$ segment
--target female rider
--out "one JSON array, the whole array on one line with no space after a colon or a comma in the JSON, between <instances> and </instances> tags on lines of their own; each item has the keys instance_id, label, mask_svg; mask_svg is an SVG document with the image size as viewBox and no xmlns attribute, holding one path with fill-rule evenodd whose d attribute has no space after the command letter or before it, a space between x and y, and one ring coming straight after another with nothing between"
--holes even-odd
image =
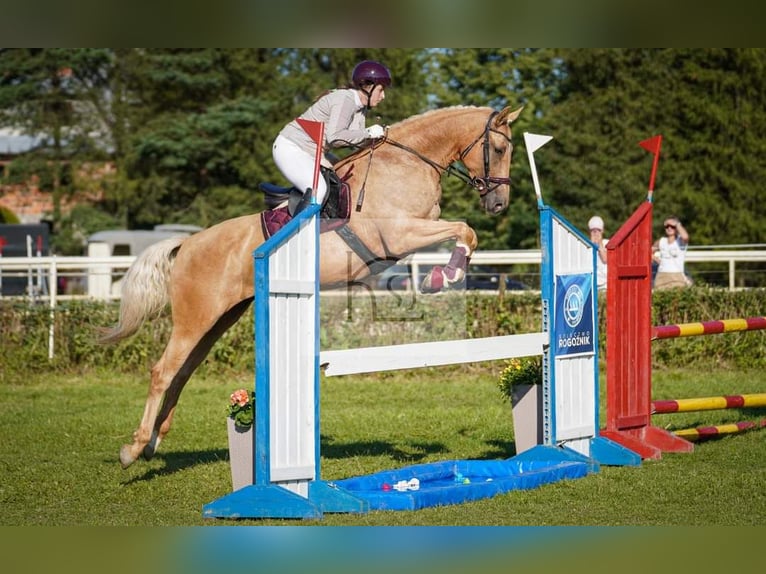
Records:
<instances>
[{"instance_id":1,"label":"female rider","mask_svg":"<svg viewBox=\"0 0 766 574\"><path fill-rule=\"evenodd\" d=\"M332 168L332 157L328 153L330 149L358 145L368 140L384 136L384 128L378 124L365 127L366 113L380 103L385 97L385 89L391 85L391 74L387 67L378 62L366 60L356 65L352 74L352 83L349 87L332 90L319 97L299 118L324 123L324 141L321 166ZM272 151L275 164L290 183L302 192L312 187L316 152L316 144L294 119L284 127L274 141ZM328 188L325 180L320 177L315 192L316 202L322 205Z\"/></svg>"}]
</instances>

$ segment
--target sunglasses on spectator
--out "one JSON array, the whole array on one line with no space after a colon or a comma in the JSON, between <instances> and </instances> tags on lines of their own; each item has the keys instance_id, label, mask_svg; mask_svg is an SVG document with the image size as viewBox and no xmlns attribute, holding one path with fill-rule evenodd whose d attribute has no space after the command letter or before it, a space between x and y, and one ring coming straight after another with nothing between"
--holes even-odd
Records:
<instances>
[{"instance_id":1,"label":"sunglasses on spectator","mask_svg":"<svg viewBox=\"0 0 766 574\"><path fill-rule=\"evenodd\" d=\"M670 224L666 224L663 226L667 229L668 228L676 229L676 225Z\"/></svg>"}]
</instances>

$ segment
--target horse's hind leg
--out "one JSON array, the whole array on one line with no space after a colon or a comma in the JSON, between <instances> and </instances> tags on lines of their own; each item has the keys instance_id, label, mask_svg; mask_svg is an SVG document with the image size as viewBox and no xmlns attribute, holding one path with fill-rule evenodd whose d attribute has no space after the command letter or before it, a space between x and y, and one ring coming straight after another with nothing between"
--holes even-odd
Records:
<instances>
[{"instance_id":1,"label":"horse's hind leg","mask_svg":"<svg viewBox=\"0 0 766 574\"><path fill-rule=\"evenodd\" d=\"M207 351L198 358L196 356L196 347L172 377L162 396L162 406L154 418L154 426L149 441L142 450L143 458L150 461L162 440L169 430L176 405L181 392L196 368L204 358Z\"/></svg>"},{"instance_id":2,"label":"horse's hind leg","mask_svg":"<svg viewBox=\"0 0 766 574\"><path fill-rule=\"evenodd\" d=\"M133 442L122 446L120 452L120 461L123 468L130 466L142 452L153 454L157 438L154 427L163 397L173 380L177 377L196 340L180 339L173 333L161 358L153 367L151 371L151 381L143 415L138 428L133 434ZM147 450L146 448L149 444L155 445ZM189 379L190 371L184 378Z\"/></svg>"},{"instance_id":3,"label":"horse's hind leg","mask_svg":"<svg viewBox=\"0 0 766 574\"><path fill-rule=\"evenodd\" d=\"M238 320L249 306L253 299L247 299L236 305L222 316L216 323L202 338L192 351L185 362L171 382L165 393L161 409L156 419L154 430L150 441L143 449L144 458L149 459L153 456L157 447L170 429L177 402L184 387L191 375L208 354L213 345L221 336L227 330Z\"/></svg>"}]
</instances>

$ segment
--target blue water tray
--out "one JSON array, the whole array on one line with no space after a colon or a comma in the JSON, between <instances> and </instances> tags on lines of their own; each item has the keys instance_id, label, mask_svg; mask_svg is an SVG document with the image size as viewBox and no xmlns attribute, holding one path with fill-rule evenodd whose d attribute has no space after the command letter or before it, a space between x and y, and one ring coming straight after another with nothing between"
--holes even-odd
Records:
<instances>
[{"instance_id":1,"label":"blue water tray","mask_svg":"<svg viewBox=\"0 0 766 574\"><path fill-rule=\"evenodd\" d=\"M456 504L490 497L513 490L531 489L552 482L583 477L588 474L590 467L587 462L570 460L518 460L511 458L502 460L455 460L409 466L399 469L335 481L330 483L368 502L371 510L412 510L435 506ZM416 477L420 483L417 490L395 490L393 486L401 481L409 481Z\"/></svg>"}]
</instances>

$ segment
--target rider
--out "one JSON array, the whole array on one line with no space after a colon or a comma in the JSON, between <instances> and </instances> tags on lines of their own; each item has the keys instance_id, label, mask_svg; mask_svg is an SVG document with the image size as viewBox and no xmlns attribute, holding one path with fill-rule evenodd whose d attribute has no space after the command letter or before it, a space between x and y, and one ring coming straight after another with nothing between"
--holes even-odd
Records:
<instances>
[{"instance_id":1,"label":"rider","mask_svg":"<svg viewBox=\"0 0 766 574\"><path fill-rule=\"evenodd\" d=\"M329 148L349 147L360 144L368 140L383 137L385 133L384 128L377 124L365 128L366 113L380 103L385 97L385 89L391 85L392 80L389 68L376 61L365 60L356 65L352 74L352 83L349 87L332 90L319 97L299 118L324 123L324 148L321 161L322 166L331 168L333 162L328 153ZM294 119L284 127L274 141L272 152L276 166L290 183L302 192L312 187L316 150L316 144ZM317 203L322 204L327 191L326 181L320 176L315 194Z\"/></svg>"}]
</instances>

